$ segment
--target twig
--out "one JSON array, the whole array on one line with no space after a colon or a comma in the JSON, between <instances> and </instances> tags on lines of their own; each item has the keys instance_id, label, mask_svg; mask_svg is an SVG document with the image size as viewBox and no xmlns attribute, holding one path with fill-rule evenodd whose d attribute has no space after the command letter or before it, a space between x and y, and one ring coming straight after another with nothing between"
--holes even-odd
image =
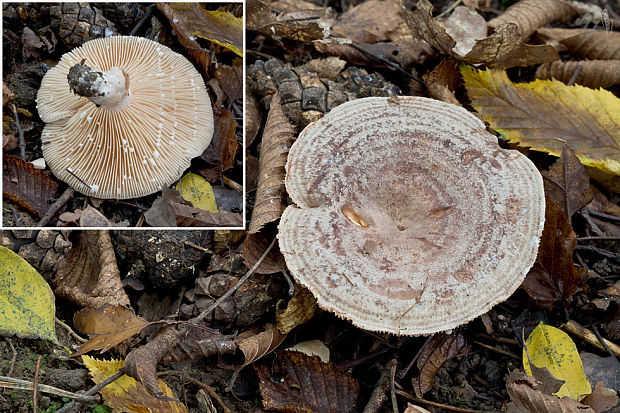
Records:
<instances>
[{"instance_id":1,"label":"twig","mask_svg":"<svg viewBox=\"0 0 620 413\"><path fill-rule=\"evenodd\" d=\"M599 342L610 355L610 356L615 358L617 359L616 355L612 352L610 348L607 344L604 339L600 334L597 328L594 324L591 324L591 327L595 334Z\"/></svg>"},{"instance_id":2,"label":"twig","mask_svg":"<svg viewBox=\"0 0 620 413\"><path fill-rule=\"evenodd\" d=\"M620 256L620 254L614 254L606 250L592 246L582 245L577 245L575 248L576 251L584 251L593 252L607 258L616 259Z\"/></svg>"},{"instance_id":3,"label":"twig","mask_svg":"<svg viewBox=\"0 0 620 413\"><path fill-rule=\"evenodd\" d=\"M620 237L608 236L589 236L585 237L582 237L578 238L578 241L587 241L596 240L615 241L619 241Z\"/></svg>"},{"instance_id":4,"label":"twig","mask_svg":"<svg viewBox=\"0 0 620 413\"><path fill-rule=\"evenodd\" d=\"M56 395L60 397L65 397L76 400L79 400L86 403L99 401L99 396L91 396L83 394L79 394L67 391L51 386L40 384L37 387L39 392L42 392ZM32 382L5 376L0 376L0 387L9 388L19 390L32 391L34 387ZM59 409L56 413L60 413Z\"/></svg>"},{"instance_id":5,"label":"twig","mask_svg":"<svg viewBox=\"0 0 620 413\"><path fill-rule=\"evenodd\" d=\"M275 237L269 246L254 265L250 269L245 275L240 278L236 284L232 287L222 296L217 300L209 307L203 311L196 317L191 320L192 323L197 323L204 319L208 315L216 308L220 305L222 301L223 301L234 293L254 272L262 262L274 246L278 238Z\"/></svg>"},{"instance_id":6,"label":"twig","mask_svg":"<svg viewBox=\"0 0 620 413\"><path fill-rule=\"evenodd\" d=\"M390 370L390 387L391 401L393 413L399 413L398 404L395 391L395 376L397 368L397 359L395 358Z\"/></svg>"},{"instance_id":7,"label":"twig","mask_svg":"<svg viewBox=\"0 0 620 413\"><path fill-rule=\"evenodd\" d=\"M437 19L439 19L446 15L456 8L460 3L461 5L462 0L457 0L452 4L445 10L435 17Z\"/></svg>"},{"instance_id":8,"label":"twig","mask_svg":"<svg viewBox=\"0 0 620 413\"><path fill-rule=\"evenodd\" d=\"M594 233L599 236L605 236L604 232L597 226L591 218L589 214L589 209L585 208L583 208L580 212L581 215L588 224Z\"/></svg>"},{"instance_id":9,"label":"twig","mask_svg":"<svg viewBox=\"0 0 620 413\"><path fill-rule=\"evenodd\" d=\"M605 349L595 334L591 331L572 320L570 320L566 323L559 326L566 331L578 337L601 350L605 351ZM607 345L609 349L616 357L620 357L620 347L614 343L603 338L602 341Z\"/></svg>"},{"instance_id":10,"label":"twig","mask_svg":"<svg viewBox=\"0 0 620 413\"><path fill-rule=\"evenodd\" d=\"M37 393L38 387L38 380L40 364L41 359L41 355L39 355L37 359L36 365L34 373L33 392L33 413L37 413L37 408L38 402L37 398L38 392Z\"/></svg>"},{"instance_id":11,"label":"twig","mask_svg":"<svg viewBox=\"0 0 620 413\"><path fill-rule=\"evenodd\" d=\"M230 178L223 176L222 179L223 183L229 187L235 190L239 190L242 189L242 185L241 185L235 181Z\"/></svg>"},{"instance_id":12,"label":"twig","mask_svg":"<svg viewBox=\"0 0 620 413\"><path fill-rule=\"evenodd\" d=\"M68 187L63 193L48 209L36 225L38 227L43 227L47 225L51 219L68 201L72 197L75 192L74 188Z\"/></svg>"},{"instance_id":13,"label":"twig","mask_svg":"<svg viewBox=\"0 0 620 413\"><path fill-rule=\"evenodd\" d=\"M85 343L89 341L88 339L85 339L80 336L71 329L71 327L66 324L56 317L55 319L55 323L62 327L73 337L82 343Z\"/></svg>"},{"instance_id":14,"label":"twig","mask_svg":"<svg viewBox=\"0 0 620 413\"><path fill-rule=\"evenodd\" d=\"M288 292L289 296L293 296L294 292L294 284L289 275L287 270L282 270L282 273L289 287L289 291Z\"/></svg>"},{"instance_id":15,"label":"twig","mask_svg":"<svg viewBox=\"0 0 620 413\"><path fill-rule=\"evenodd\" d=\"M569 80L566 84L568 86L572 86L575 82L577 79L577 78L581 73L583 69L583 65L580 63L578 63L578 64L574 71Z\"/></svg>"},{"instance_id":16,"label":"twig","mask_svg":"<svg viewBox=\"0 0 620 413\"><path fill-rule=\"evenodd\" d=\"M588 209L589 214L604 219L613 221L620 222L620 217L599 212Z\"/></svg>"},{"instance_id":17,"label":"twig","mask_svg":"<svg viewBox=\"0 0 620 413\"><path fill-rule=\"evenodd\" d=\"M422 398L418 398L407 392L400 390L394 390L397 394L415 402L424 404L440 408L446 410L465 413L487 413L486 411L476 410L469 409L456 407L440 403L430 401Z\"/></svg>"},{"instance_id":18,"label":"twig","mask_svg":"<svg viewBox=\"0 0 620 413\"><path fill-rule=\"evenodd\" d=\"M213 254L213 251L209 249L203 247L189 241L185 241L184 244L188 246L196 249L209 254Z\"/></svg>"},{"instance_id":19,"label":"twig","mask_svg":"<svg viewBox=\"0 0 620 413\"><path fill-rule=\"evenodd\" d=\"M84 396L89 397L94 397L97 399L93 401L99 401L100 397L96 393L103 388L109 384L113 382L124 375L124 373L120 371L118 372L92 387L84 393ZM55 412L57 413L70 413L75 412L79 404L87 403L91 401L74 401L64 406L60 409Z\"/></svg>"},{"instance_id":20,"label":"twig","mask_svg":"<svg viewBox=\"0 0 620 413\"><path fill-rule=\"evenodd\" d=\"M12 356L9 371L7 375L7 376L11 376L12 375L17 357L17 353L15 348L10 338L7 337L6 340L8 343L10 347L12 352Z\"/></svg>"},{"instance_id":21,"label":"twig","mask_svg":"<svg viewBox=\"0 0 620 413\"><path fill-rule=\"evenodd\" d=\"M392 366L396 364L396 359L392 359L383 369L379 378L377 381L369 400L362 413L378 413L387 399L387 392L391 383L390 379L391 375Z\"/></svg>"},{"instance_id":22,"label":"twig","mask_svg":"<svg viewBox=\"0 0 620 413\"><path fill-rule=\"evenodd\" d=\"M137 32L139 29L150 16L152 14L152 10L156 6L152 5L146 8L145 14L136 24L129 34L130 36L134 36Z\"/></svg>"},{"instance_id":23,"label":"twig","mask_svg":"<svg viewBox=\"0 0 620 413\"><path fill-rule=\"evenodd\" d=\"M204 389L208 392L210 397L214 399L222 409L224 413L233 413L231 409L228 407L217 393L212 387L193 378L188 376L185 372L171 371L166 371L162 372L158 372L157 375L160 376L171 375L175 375L179 376L184 380L188 381Z\"/></svg>"},{"instance_id":24,"label":"twig","mask_svg":"<svg viewBox=\"0 0 620 413\"><path fill-rule=\"evenodd\" d=\"M504 337L494 337L490 335L482 333L478 335L480 337L500 343L505 344L521 346L517 340L512 339Z\"/></svg>"},{"instance_id":25,"label":"twig","mask_svg":"<svg viewBox=\"0 0 620 413\"><path fill-rule=\"evenodd\" d=\"M17 110L14 104L11 104L11 105L15 120L15 125L19 135L19 141L20 155L21 159L25 161L26 155L26 145L24 137L24 134L20 124Z\"/></svg>"},{"instance_id":26,"label":"twig","mask_svg":"<svg viewBox=\"0 0 620 413\"><path fill-rule=\"evenodd\" d=\"M399 381L403 379L407 374L416 361L418 360L421 355L424 348L424 345L422 345L414 357L411 361L405 368L400 371L399 370L398 379ZM427 337L427 341L430 340L431 336L430 335L428 339Z\"/></svg>"},{"instance_id":27,"label":"twig","mask_svg":"<svg viewBox=\"0 0 620 413\"><path fill-rule=\"evenodd\" d=\"M523 359L512 353L507 351L478 341L472 340L472 342L478 345L487 349L503 355L505 355L517 360L521 361Z\"/></svg>"}]
</instances>

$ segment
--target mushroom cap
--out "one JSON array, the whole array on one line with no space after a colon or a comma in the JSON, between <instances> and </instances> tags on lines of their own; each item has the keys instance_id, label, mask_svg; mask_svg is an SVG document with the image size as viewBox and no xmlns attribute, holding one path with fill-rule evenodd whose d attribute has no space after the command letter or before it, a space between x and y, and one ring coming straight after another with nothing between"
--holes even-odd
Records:
<instances>
[{"instance_id":1,"label":"mushroom cap","mask_svg":"<svg viewBox=\"0 0 620 413\"><path fill-rule=\"evenodd\" d=\"M144 196L158 191L176 181L189 166L191 159L201 154L210 143L213 133L213 115L210 101L202 77L187 59L163 45L148 39L130 36L116 36L89 41L62 56L60 62L45 74L37 98L37 106L41 119L47 123L42 134L42 147L44 157L54 175L83 194L108 199L113 198L120 199ZM116 67L122 69L128 81L129 94L124 104L115 107L97 106L88 99L74 94L70 90L67 79L70 67L83 61L95 71L106 72Z\"/></svg>"},{"instance_id":2,"label":"mushroom cap","mask_svg":"<svg viewBox=\"0 0 620 413\"><path fill-rule=\"evenodd\" d=\"M286 167L286 188L296 206L286 207L279 225L279 246L289 269L296 279L311 290L321 307L337 314L363 329L406 335L421 335L452 329L486 312L494 305L508 298L520 285L536 258L539 240L543 229L545 205L542 178L530 160L519 152L499 148L496 137L486 131L483 123L463 108L435 100L418 97L399 97L397 102L384 98L366 98L344 103L304 129L290 150Z\"/></svg>"}]
</instances>

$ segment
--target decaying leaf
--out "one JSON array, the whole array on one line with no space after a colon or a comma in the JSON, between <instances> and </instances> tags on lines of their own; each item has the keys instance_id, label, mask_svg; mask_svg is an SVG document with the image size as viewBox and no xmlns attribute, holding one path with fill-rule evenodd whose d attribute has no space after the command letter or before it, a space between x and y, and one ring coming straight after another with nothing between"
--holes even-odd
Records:
<instances>
[{"instance_id":1,"label":"decaying leaf","mask_svg":"<svg viewBox=\"0 0 620 413\"><path fill-rule=\"evenodd\" d=\"M200 157L208 163L214 165L217 173L216 176L219 178L223 171L227 170L234 166L234 159L239 146L236 137L236 132L237 124L231 112L227 110L214 110L215 125L214 134L210 145Z\"/></svg>"},{"instance_id":2,"label":"decaying leaf","mask_svg":"<svg viewBox=\"0 0 620 413\"><path fill-rule=\"evenodd\" d=\"M221 88L228 98L229 101L232 102L237 99L243 98L243 69L238 58L233 66L222 65L217 67L214 73L214 77L218 81Z\"/></svg>"},{"instance_id":3,"label":"decaying leaf","mask_svg":"<svg viewBox=\"0 0 620 413\"><path fill-rule=\"evenodd\" d=\"M163 400L148 393L146 388L134 379L125 375L101 389L100 392L103 396L106 405L120 412L153 413L187 413L188 411L185 405L178 400L168 385L163 380L157 380L158 390L162 396L168 398L168 400ZM123 368L123 360L100 360L86 356L82 356L83 361L94 381L98 383L113 375Z\"/></svg>"},{"instance_id":4,"label":"decaying leaf","mask_svg":"<svg viewBox=\"0 0 620 413\"><path fill-rule=\"evenodd\" d=\"M281 334L276 327L270 324L267 324L264 331L248 337L240 336L235 339L235 341L244 356L244 363L239 369L239 370L252 363L275 350L282 342L286 336L285 334Z\"/></svg>"},{"instance_id":5,"label":"decaying leaf","mask_svg":"<svg viewBox=\"0 0 620 413\"><path fill-rule=\"evenodd\" d=\"M605 388L602 381L598 381L595 386L595 388L590 395L587 396L583 401L583 403L589 406L597 413L601 413L605 412L614 407L618 404L618 397L615 390L609 388Z\"/></svg>"},{"instance_id":6,"label":"decaying leaf","mask_svg":"<svg viewBox=\"0 0 620 413\"><path fill-rule=\"evenodd\" d=\"M146 320L138 316L130 308L105 304L97 308L92 307L86 308L78 312L74 316L74 327L81 333L89 335L90 340L81 346L73 356L78 356L93 350L101 350L100 353L104 353L111 348L136 334L149 324Z\"/></svg>"},{"instance_id":7,"label":"decaying leaf","mask_svg":"<svg viewBox=\"0 0 620 413\"><path fill-rule=\"evenodd\" d=\"M160 11L164 13L177 33L177 37L181 43L187 50L196 49L201 50L199 43L194 39L198 37L209 40L232 51L238 55L243 57L243 22L242 18L237 18L229 12L219 11L207 11L202 8L199 3L158 3L157 6Z\"/></svg>"},{"instance_id":8,"label":"decaying leaf","mask_svg":"<svg viewBox=\"0 0 620 413\"><path fill-rule=\"evenodd\" d=\"M241 231L217 230L213 232L213 249L216 254L221 255L226 255L225 252L230 251L236 248L236 244L242 239L246 232Z\"/></svg>"},{"instance_id":9,"label":"decaying leaf","mask_svg":"<svg viewBox=\"0 0 620 413\"><path fill-rule=\"evenodd\" d=\"M560 157L552 166L549 170L542 172L545 191L546 195L557 204L570 220L574 213L578 211L592 200L593 195L590 189L589 177L586 172L584 167L579 161L574 152L569 146L565 146Z\"/></svg>"},{"instance_id":10,"label":"decaying leaf","mask_svg":"<svg viewBox=\"0 0 620 413\"><path fill-rule=\"evenodd\" d=\"M261 124L262 115L261 112L261 106L259 100L252 92L248 81L246 85L244 119L246 131L245 134L245 143L246 147L251 146L259 131ZM254 188L246 188L250 190Z\"/></svg>"},{"instance_id":11,"label":"decaying leaf","mask_svg":"<svg viewBox=\"0 0 620 413\"><path fill-rule=\"evenodd\" d=\"M318 356L308 356L302 353L294 351L278 351L274 362L267 366L263 364L256 367L264 408L282 412L337 412L344 413L357 411L356 403L359 392L359 386L354 379L331 363L323 363Z\"/></svg>"},{"instance_id":12,"label":"decaying leaf","mask_svg":"<svg viewBox=\"0 0 620 413\"><path fill-rule=\"evenodd\" d=\"M571 147L584 165L596 167L609 174L620 175L620 100L606 90L593 90L578 85L568 86L558 81L537 80L531 83L513 84L508 78L505 72L493 70L479 71L463 64L461 70L472 106L490 123L491 127L499 132L510 142L559 156L565 144Z\"/></svg>"},{"instance_id":13,"label":"decaying leaf","mask_svg":"<svg viewBox=\"0 0 620 413\"><path fill-rule=\"evenodd\" d=\"M443 364L450 359L457 356L465 354L469 351L469 346L466 342L464 336L459 332L453 332L449 334L442 332L429 337L420 351L420 355L416 363L420 374L412 379L412 383L414 391L418 397L423 397L424 393L432 389L435 376Z\"/></svg>"},{"instance_id":14,"label":"decaying leaf","mask_svg":"<svg viewBox=\"0 0 620 413\"><path fill-rule=\"evenodd\" d=\"M21 257L5 247L0 246L0 315L0 334L9 336L16 335L20 337L46 339L57 343L54 320L55 314L55 297L45 279L29 264Z\"/></svg>"},{"instance_id":15,"label":"decaying leaf","mask_svg":"<svg viewBox=\"0 0 620 413\"><path fill-rule=\"evenodd\" d=\"M591 393L591 387L586 378L576 345L566 333L554 327L540 323L527 338L523 352L523 363L526 373L532 375L531 363L540 369L544 367L556 378L564 382L554 394L559 397L567 396L575 400L580 400L583 396ZM546 391L538 385L539 390Z\"/></svg>"},{"instance_id":16,"label":"decaying leaf","mask_svg":"<svg viewBox=\"0 0 620 413\"><path fill-rule=\"evenodd\" d=\"M606 88L620 84L620 60L585 60L581 61L558 61L547 63L543 63L536 71L535 78L542 79L549 79L553 78L566 83L574 78L574 83L591 88Z\"/></svg>"},{"instance_id":17,"label":"decaying leaf","mask_svg":"<svg viewBox=\"0 0 620 413\"><path fill-rule=\"evenodd\" d=\"M86 231L78 236L78 240L67 254L66 260L59 268L53 281L57 295L84 307L99 307L105 304L129 306L129 299L123 289L117 264L114 250L108 231Z\"/></svg>"},{"instance_id":18,"label":"decaying leaf","mask_svg":"<svg viewBox=\"0 0 620 413\"><path fill-rule=\"evenodd\" d=\"M429 411L419 406L411 405L413 404L408 403L407 407L403 413L430 413Z\"/></svg>"},{"instance_id":19,"label":"decaying leaf","mask_svg":"<svg viewBox=\"0 0 620 413\"><path fill-rule=\"evenodd\" d=\"M47 210L49 206L49 201L56 196L58 189L58 184L41 170L37 169L31 164L19 158L11 156L5 156L3 159L3 192L4 198L40 218Z\"/></svg>"},{"instance_id":20,"label":"decaying leaf","mask_svg":"<svg viewBox=\"0 0 620 413\"><path fill-rule=\"evenodd\" d=\"M368 0L368 1L355 5L339 16L337 20L333 25L331 31L333 36L338 37L346 38L355 42L370 44L380 42L406 40L413 40L412 36L400 14L400 2L397 0L387 0L383 1L375 0Z\"/></svg>"},{"instance_id":21,"label":"decaying leaf","mask_svg":"<svg viewBox=\"0 0 620 413\"><path fill-rule=\"evenodd\" d=\"M186 329L179 334L179 341L174 345L170 346L168 350L162 357L161 362L165 364L172 362L180 362L184 360L193 360L202 357L210 357L215 355L230 354L234 354L238 348L236 344L232 338L223 335L217 331L204 326L193 326Z\"/></svg>"},{"instance_id":22,"label":"decaying leaf","mask_svg":"<svg viewBox=\"0 0 620 413\"><path fill-rule=\"evenodd\" d=\"M521 287L540 305L549 309L556 303L565 301L576 292L580 290L582 282L581 277L573 262L573 251L577 243L577 238L565 214L556 202L547 197L544 228L540 243L536 262L526 277Z\"/></svg>"},{"instance_id":23,"label":"decaying leaf","mask_svg":"<svg viewBox=\"0 0 620 413\"><path fill-rule=\"evenodd\" d=\"M509 23L516 24L521 35L525 40L538 29L554 21L565 21L571 18L577 14L576 10L569 4L562 0L522 0L509 7L508 9L497 17L489 21L489 27L497 28L501 25Z\"/></svg>"},{"instance_id":24,"label":"decaying leaf","mask_svg":"<svg viewBox=\"0 0 620 413\"><path fill-rule=\"evenodd\" d=\"M287 155L294 138L295 131L282 110L280 103L280 98L278 94L272 97L269 113L261 142L259 177L255 203L249 228L249 234L258 232L265 224L279 219L285 208L285 187L284 183Z\"/></svg>"},{"instance_id":25,"label":"decaying leaf","mask_svg":"<svg viewBox=\"0 0 620 413\"><path fill-rule=\"evenodd\" d=\"M591 408L567 397L561 399L556 396L545 394L537 388L539 384L534 377L528 376L518 370L514 370L508 375L506 388L511 400L507 407L507 413L596 413Z\"/></svg>"},{"instance_id":26,"label":"decaying leaf","mask_svg":"<svg viewBox=\"0 0 620 413\"><path fill-rule=\"evenodd\" d=\"M269 5L259 0L248 0L246 4L246 28L270 36L279 36L294 40L307 42L326 38L329 34L329 29L331 25L331 21L327 9L319 10L309 10L303 17L297 14L289 15L285 14L277 15L274 13Z\"/></svg>"},{"instance_id":27,"label":"decaying leaf","mask_svg":"<svg viewBox=\"0 0 620 413\"><path fill-rule=\"evenodd\" d=\"M454 93L461 79L460 74L457 67L458 63L452 60L444 59L433 71L427 74L423 75L430 97L460 106L460 102L456 98Z\"/></svg>"},{"instance_id":28,"label":"decaying leaf","mask_svg":"<svg viewBox=\"0 0 620 413\"><path fill-rule=\"evenodd\" d=\"M308 356L318 356L323 363L328 363L330 358L330 351L328 347L320 340L308 340L297 343L293 346L286 349L288 351L297 351L307 355Z\"/></svg>"},{"instance_id":29,"label":"decaying leaf","mask_svg":"<svg viewBox=\"0 0 620 413\"><path fill-rule=\"evenodd\" d=\"M178 191L185 200L192 203L193 206L199 209L214 213L218 213L218 209L212 187L211 186L206 179L199 175L190 172L184 175L180 180L177 186Z\"/></svg>"},{"instance_id":30,"label":"decaying leaf","mask_svg":"<svg viewBox=\"0 0 620 413\"><path fill-rule=\"evenodd\" d=\"M549 45L530 45L524 43L517 26L513 23L501 24L495 27L495 32L486 38L476 41L472 49L464 56L455 51L456 42L441 24L432 17L432 4L427 0L420 0L414 11L403 9L405 20L415 36L427 42L441 53L471 64L484 64L492 68L506 68L518 66L526 66L560 59L556 49Z\"/></svg>"},{"instance_id":31,"label":"decaying leaf","mask_svg":"<svg viewBox=\"0 0 620 413\"><path fill-rule=\"evenodd\" d=\"M559 42L566 47L571 54L579 58L595 60L620 60L620 32L604 30L591 30L575 29L578 31L575 35L560 40Z\"/></svg>"},{"instance_id":32,"label":"decaying leaf","mask_svg":"<svg viewBox=\"0 0 620 413\"><path fill-rule=\"evenodd\" d=\"M109 227L113 225L101 212L89 205L84 209L75 209L74 211L62 213L59 217L59 221L66 226L70 226L74 225L82 227ZM127 224L123 222L123 226L127 226Z\"/></svg>"},{"instance_id":33,"label":"decaying leaf","mask_svg":"<svg viewBox=\"0 0 620 413\"><path fill-rule=\"evenodd\" d=\"M277 328L282 334L287 334L296 327L310 321L314 315L317 307L317 303L316 299L308 289L298 284L295 286L294 295L289 301L286 308L282 312L278 312L276 318Z\"/></svg>"},{"instance_id":34,"label":"decaying leaf","mask_svg":"<svg viewBox=\"0 0 620 413\"><path fill-rule=\"evenodd\" d=\"M248 268L252 267L259 259L263 253L268 247L271 242L262 232L259 232L254 234L248 234L245 239L242 245L242 257L245 263ZM287 269L284 259L276 244L258 266L255 270L255 273L262 274L269 274L278 273Z\"/></svg>"}]
</instances>

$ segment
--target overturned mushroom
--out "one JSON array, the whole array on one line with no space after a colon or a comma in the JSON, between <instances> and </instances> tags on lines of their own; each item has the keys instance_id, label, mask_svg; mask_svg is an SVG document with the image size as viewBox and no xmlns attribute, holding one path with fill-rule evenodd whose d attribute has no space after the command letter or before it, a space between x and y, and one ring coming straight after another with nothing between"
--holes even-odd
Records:
<instances>
[{"instance_id":1,"label":"overturned mushroom","mask_svg":"<svg viewBox=\"0 0 620 413\"><path fill-rule=\"evenodd\" d=\"M350 320L361 328L407 335L417 335L452 329L473 319L507 298L517 289L535 260L544 220L544 199L542 179L532 162L518 152L499 148L496 137L487 132L482 122L462 108L431 99L416 97L400 97L396 102L387 98L367 98L345 103L305 129L291 148L287 164L286 188L296 206L289 206L282 216L279 229L280 249L293 276L314 293L320 306Z\"/></svg>"},{"instance_id":2,"label":"overturned mushroom","mask_svg":"<svg viewBox=\"0 0 620 413\"><path fill-rule=\"evenodd\" d=\"M42 134L42 148L44 157L54 175L82 193L100 198L115 198L120 199L144 196L158 191L176 181L189 166L191 159L201 154L210 143L213 132L213 116L210 101L202 77L187 59L167 47L148 39L129 36L117 36L87 42L63 56L58 64L45 74L37 98L37 106L41 119L47 123Z\"/></svg>"}]
</instances>

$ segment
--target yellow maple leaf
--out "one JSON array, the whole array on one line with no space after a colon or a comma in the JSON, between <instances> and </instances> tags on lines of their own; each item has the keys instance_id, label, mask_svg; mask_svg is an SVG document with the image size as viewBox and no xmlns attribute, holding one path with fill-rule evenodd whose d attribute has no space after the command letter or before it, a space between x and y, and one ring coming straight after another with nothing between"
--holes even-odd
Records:
<instances>
[{"instance_id":1,"label":"yellow maple leaf","mask_svg":"<svg viewBox=\"0 0 620 413\"><path fill-rule=\"evenodd\" d=\"M508 141L556 156L560 156L564 143L572 148L583 164L597 168L609 174L620 175L620 100L608 91L602 89L596 90L577 85L569 86L556 80L538 80L529 83L513 84L504 71L493 70L479 71L462 64L461 70L472 105L494 129L501 133Z\"/></svg>"},{"instance_id":2,"label":"yellow maple leaf","mask_svg":"<svg viewBox=\"0 0 620 413\"><path fill-rule=\"evenodd\" d=\"M143 413L188 413L188 409L184 404L180 402L160 400L149 394L145 387L134 379L125 375L100 390L106 405L114 409L115 412ZM82 356L82 361L88 369L95 383L98 383L117 373L124 365L123 360L100 360L87 356ZM173 391L164 381L158 380L159 387L165 397L175 398Z\"/></svg>"}]
</instances>

